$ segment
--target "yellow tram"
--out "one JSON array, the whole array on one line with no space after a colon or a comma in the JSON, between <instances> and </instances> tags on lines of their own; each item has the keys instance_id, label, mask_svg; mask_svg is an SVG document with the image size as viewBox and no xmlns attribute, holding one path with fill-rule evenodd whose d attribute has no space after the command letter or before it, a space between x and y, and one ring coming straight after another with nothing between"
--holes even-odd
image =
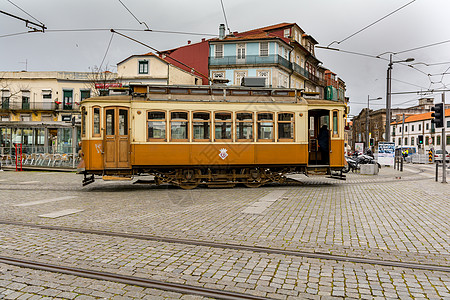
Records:
<instances>
[{"instance_id":1,"label":"yellow tram","mask_svg":"<svg viewBox=\"0 0 450 300\"><path fill-rule=\"evenodd\" d=\"M82 102L82 151L83 159L78 172L84 174L83 185L94 182L94 175L102 175L104 180L123 180L146 174L153 175L157 184L169 183L187 189L194 188L201 184L212 186L233 186L239 182L251 188L272 182L282 182L287 174L295 173L329 175L340 178L345 178L341 171L344 166L344 123L346 108L345 103L327 100L305 99L299 90L238 87L130 85L129 95L105 96L86 99Z\"/></svg>"}]
</instances>

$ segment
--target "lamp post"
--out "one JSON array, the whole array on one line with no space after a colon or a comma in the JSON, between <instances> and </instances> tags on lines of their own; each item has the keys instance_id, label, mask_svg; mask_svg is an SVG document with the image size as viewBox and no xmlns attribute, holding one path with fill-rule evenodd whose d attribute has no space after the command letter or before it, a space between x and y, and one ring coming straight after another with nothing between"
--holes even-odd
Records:
<instances>
[{"instance_id":1,"label":"lamp post","mask_svg":"<svg viewBox=\"0 0 450 300\"><path fill-rule=\"evenodd\" d=\"M390 54L390 61L388 65L387 74L387 82L386 103L386 117L385 136L385 140L386 142L390 142L390 133L391 111L391 78L392 68L394 63L407 62L415 61L414 60L414 58L408 58L404 60L397 61L393 61L392 58L393 54Z\"/></svg>"},{"instance_id":2,"label":"lamp post","mask_svg":"<svg viewBox=\"0 0 450 300\"><path fill-rule=\"evenodd\" d=\"M369 104L371 100L380 100L383 98L381 97L370 99L370 97L368 94L367 104L366 121L366 138L367 148L371 147L370 146L369 141L370 136L369 135L369 125L370 119L369 114L370 110L369 108Z\"/></svg>"}]
</instances>

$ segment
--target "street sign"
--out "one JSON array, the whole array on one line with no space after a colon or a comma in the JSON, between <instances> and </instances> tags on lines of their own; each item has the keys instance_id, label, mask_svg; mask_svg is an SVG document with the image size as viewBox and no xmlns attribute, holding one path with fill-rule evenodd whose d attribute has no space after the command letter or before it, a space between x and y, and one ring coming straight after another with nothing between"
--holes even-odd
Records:
<instances>
[{"instance_id":1,"label":"street sign","mask_svg":"<svg viewBox=\"0 0 450 300\"><path fill-rule=\"evenodd\" d=\"M430 136L429 141L430 146L433 142L433 140Z\"/></svg>"}]
</instances>

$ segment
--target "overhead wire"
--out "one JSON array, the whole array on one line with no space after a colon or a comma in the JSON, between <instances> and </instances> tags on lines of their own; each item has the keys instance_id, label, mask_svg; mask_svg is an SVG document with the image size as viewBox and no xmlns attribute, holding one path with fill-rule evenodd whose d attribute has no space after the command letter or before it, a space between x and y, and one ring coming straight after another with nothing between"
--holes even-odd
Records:
<instances>
[{"instance_id":1,"label":"overhead wire","mask_svg":"<svg viewBox=\"0 0 450 300\"><path fill-rule=\"evenodd\" d=\"M44 26L44 23L41 22L34 17L23 9L11 1L10 0L6 0L20 10L33 19L39 23Z\"/></svg>"},{"instance_id":2,"label":"overhead wire","mask_svg":"<svg viewBox=\"0 0 450 300\"><path fill-rule=\"evenodd\" d=\"M101 68L107 55L111 45L114 35L114 33L111 33L111 37L109 41L108 45L103 58L99 68L99 73L101 70Z\"/></svg>"},{"instance_id":3,"label":"overhead wire","mask_svg":"<svg viewBox=\"0 0 450 300\"><path fill-rule=\"evenodd\" d=\"M386 15L372 23L368 25L354 33L340 41L335 41L331 42L328 46L330 46L335 43L340 44L345 41L356 35L361 32L365 30L379 22L386 18L402 9L416 1L417 0L413 0L408 3L390 13Z\"/></svg>"},{"instance_id":4,"label":"overhead wire","mask_svg":"<svg viewBox=\"0 0 450 300\"><path fill-rule=\"evenodd\" d=\"M118 0L131 15L135 18L137 22L142 25L142 24L146 26L145 27L148 29L146 30L150 30L146 23L142 21L142 22L137 18L125 4L120 0Z\"/></svg>"},{"instance_id":5,"label":"overhead wire","mask_svg":"<svg viewBox=\"0 0 450 300\"><path fill-rule=\"evenodd\" d=\"M173 34L195 35L204 36L210 36L214 37L218 35L216 34L202 33L189 32L179 31L159 30L149 29L150 30L142 29L141 29L119 28L114 30L118 30L123 31L144 32L162 33ZM78 29L56 29L48 30L45 32L79 32L100 31L110 31L110 28L82 28Z\"/></svg>"},{"instance_id":6,"label":"overhead wire","mask_svg":"<svg viewBox=\"0 0 450 300\"><path fill-rule=\"evenodd\" d=\"M225 12L224 3L223 5L223 0L220 0L223 13L226 25L229 32L231 35L231 31L229 27L227 17Z\"/></svg>"}]
</instances>

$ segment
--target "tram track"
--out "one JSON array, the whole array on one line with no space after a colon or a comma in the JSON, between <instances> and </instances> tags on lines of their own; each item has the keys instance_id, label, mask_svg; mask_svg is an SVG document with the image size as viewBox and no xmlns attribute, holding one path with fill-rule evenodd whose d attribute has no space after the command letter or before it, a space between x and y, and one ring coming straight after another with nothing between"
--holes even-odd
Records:
<instances>
[{"instance_id":1,"label":"tram track","mask_svg":"<svg viewBox=\"0 0 450 300\"><path fill-rule=\"evenodd\" d=\"M112 273L100 271L77 268L33 261L3 256L0 256L0 263L2 263L19 267L33 269L37 270L76 276L93 279L109 281L138 286L163 290L184 294L190 294L217 299L236 300L262 300L267 298L246 294L197 286L166 282L147 278Z\"/></svg>"},{"instance_id":2,"label":"tram track","mask_svg":"<svg viewBox=\"0 0 450 300\"><path fill-rule=\"evenodd\" d=\"M148 235L132 233L127 233L77 228L58 226L42 225L18 222L12 221L0 220L0 224L7 225L19 226L49 230L88 234L99 235L103 236L116 237L159 242L207 247L242 251L246 251L269 254L273 254L316 259L332 260L342 262L346 262L375 265L404 268L421 270L445 272L450 273L450 266L446 266L430 264L397 261L376 259L351 256L336 255L327 253L300 251L289 250L273 248L226 243L221 243L191 239L185 239Z\"/></svg>"}]
</instances>

